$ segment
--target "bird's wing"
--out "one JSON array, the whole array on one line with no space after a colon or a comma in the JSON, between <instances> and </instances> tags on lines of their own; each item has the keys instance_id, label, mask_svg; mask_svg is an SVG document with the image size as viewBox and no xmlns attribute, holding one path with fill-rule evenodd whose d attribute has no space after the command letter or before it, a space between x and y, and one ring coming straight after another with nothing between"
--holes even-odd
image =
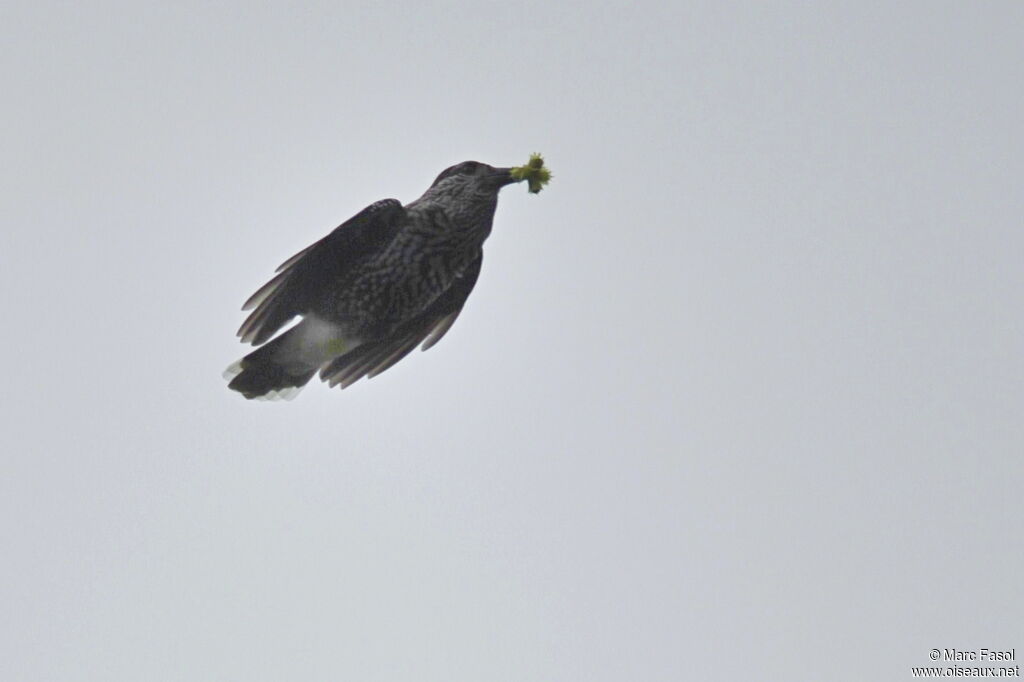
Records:
<instances>
[{"instance_id":1,"label":"bird's wing","mask_svg":"<svg viewBox=\"0 0 1024 682\"><path fill-rule=\"evenodd\" d=\"M436 299L420 315L399 327L394 333L383 339L368 342L337 358L321 370L320 377L332 386L339 385L344 388L364 377L376 376L395 364L422 342L422 349L427 350L438 342L452 326L462 309L478 278L482 262L481 252L444 293Z\"/></svg>"},{"instance_id":2,"label":"bird's wing","mask_svg":"<svg viewBox=\"0 0 1024 682\"><path fill-rule=\"evenodd\" d=\"M267 340L295 316L307 313L322 295L356 263L381 249L395 236L405 216L405 211L400 202L394 199L386 199L374 203L338 227L325 237L291 257L279 266L274 277L253 294L243 305L243 310L254 309L236 333L243 342L259 345Z\"/></svg>"}]
</instances>

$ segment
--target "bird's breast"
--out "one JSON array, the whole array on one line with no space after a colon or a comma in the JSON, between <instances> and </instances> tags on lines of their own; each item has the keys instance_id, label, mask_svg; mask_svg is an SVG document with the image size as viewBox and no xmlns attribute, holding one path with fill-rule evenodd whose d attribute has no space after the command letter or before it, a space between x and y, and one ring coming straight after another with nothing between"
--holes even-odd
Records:
<instances>
[{"instance_id":1,"label":"bird's breast","mask_svg":"<svg viewBox=\"0 0 1024 682\"><path fill-rule=\"evenodd\" d=\"M362 336L384 333L415 317L446 291L478 255L481 244L456 231L435 229L433 224L411 226L403 231L377 256L367 261L339 288L337 297L332 301L333 315Z\"/></svg>"}]
</instances>

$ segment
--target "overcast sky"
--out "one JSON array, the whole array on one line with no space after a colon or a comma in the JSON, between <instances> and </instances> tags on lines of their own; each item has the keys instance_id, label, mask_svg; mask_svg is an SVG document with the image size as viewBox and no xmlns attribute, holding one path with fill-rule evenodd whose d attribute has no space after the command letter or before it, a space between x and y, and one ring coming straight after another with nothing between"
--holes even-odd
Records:
<instances>
[{"instance_id":1,"label":"overcast sky","mask_svg":"<svg viewBox=\"0 0 1024 682\"><path fill-rule=\"evenodd\" d=\"M906 680L934 647L1023 649L1024 469L1023 3L1015 2L790 3L334 2L309 3L5 3L0 10L3 162L0 166L0 292L6 392L0 416L0 678L6 681L452 681ZM466 159L516 165L542 151L556 177L537 197L516 185L503 191L480 280L458 322L441 344L343 392L314 382L292 403L251 403L226 388L220 372L246 351L233 334L244 317L238 307L282 261L376 199L414 200L444 167Z\"/></svg>"}]
</instances>

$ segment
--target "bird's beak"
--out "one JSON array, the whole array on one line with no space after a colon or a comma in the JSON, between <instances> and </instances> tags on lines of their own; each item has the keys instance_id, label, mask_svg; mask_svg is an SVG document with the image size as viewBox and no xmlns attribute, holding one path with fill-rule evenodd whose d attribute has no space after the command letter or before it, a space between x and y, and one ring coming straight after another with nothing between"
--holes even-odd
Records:
<instances>
[{"instance_id":1,"label":"bird's beak","mask_svg":"<svg viewBox=\"0 0 1024 682\"><path fill-rule=\"evenodd\" d=\"M494 168L488 175L488 177L496 187L500 188L513 183L519 182L522 180L514 179L511 173L512 168Z\"/></svg>"}]
</instances>

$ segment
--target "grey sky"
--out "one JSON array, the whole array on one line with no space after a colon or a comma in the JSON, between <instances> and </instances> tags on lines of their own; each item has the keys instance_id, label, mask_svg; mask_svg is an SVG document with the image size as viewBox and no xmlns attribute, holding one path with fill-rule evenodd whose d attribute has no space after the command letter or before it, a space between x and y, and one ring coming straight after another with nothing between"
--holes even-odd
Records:
<instances>
[{"instance_id":1,"label":"grey sky","mask_svg":"<svg viewBox=\"0 0 1024 682\"><path fill-rule=\"evenodd\" d=\"M7 394L0 417L0 677L4 680L444 680L905 680L933 647L1024 649L1021 538L1024 428L1023 105L1022 3L609 3L429 3L7 3L0 11L3 158L0 168L0 287ZM531 151L543 151L556 179L537 197L518 186L504 190L478 284L454 330L435 348L343 393L312 383L293 403L251 404L226 389L219 372L245 350L234 337L242 303L283 260L377 198L415 199L445 165L470 158L501 165L523 164Z\"/></svg>"}]
</instances>

